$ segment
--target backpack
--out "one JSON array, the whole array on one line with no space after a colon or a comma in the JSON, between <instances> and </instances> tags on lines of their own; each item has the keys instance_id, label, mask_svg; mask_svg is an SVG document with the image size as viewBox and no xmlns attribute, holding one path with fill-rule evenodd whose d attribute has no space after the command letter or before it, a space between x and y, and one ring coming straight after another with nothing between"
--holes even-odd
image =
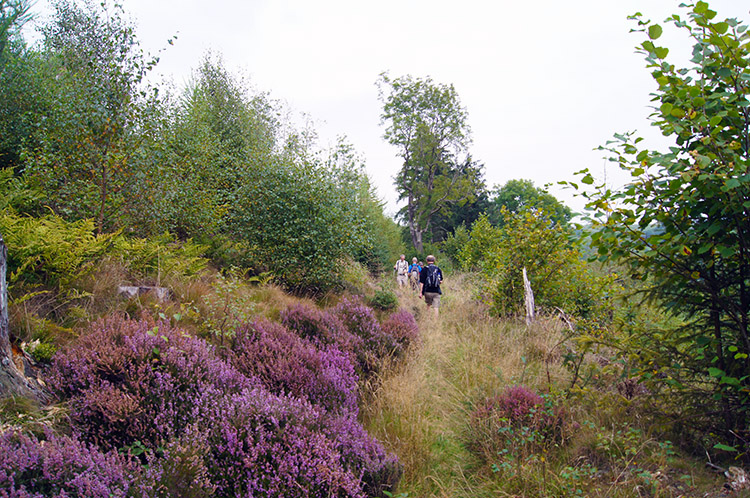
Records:
<instances>
[{"instance_id":1,"label":"backpack","mask_svg":"<svg viewBox=\"0 0 750 498\"><path fill-rule=\"evenodd\" d=\"M440 284L440 280L438 275L439 273L439 268L435 266L431 267L428 267L428 271L425 280L425 287L438 288Z\"/></svg>"}]
</instances>

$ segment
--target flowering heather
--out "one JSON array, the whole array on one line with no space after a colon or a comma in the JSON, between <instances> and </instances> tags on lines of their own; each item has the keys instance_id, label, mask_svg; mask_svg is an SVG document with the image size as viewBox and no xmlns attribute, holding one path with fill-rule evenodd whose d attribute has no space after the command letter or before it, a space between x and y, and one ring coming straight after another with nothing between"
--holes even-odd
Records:
<instances>
[{"instance_id":1,"label":"flowering heather","mask_svg":"<svg viewBox=\"0 0 750 498\"><path fill-rule=\"evenodd\" d=\"M168 322L156 323L148 319L128 320L118 317L111 317L95 324L89 333L80 338L75 347L56 355L50 373L49 384L61 397L70 398L71 418L81 437L106 449L119 448L132 445L137 440L149 447L155 447L178 434L195 416L207 386L216 387L231 392L249 386L252 382L219 359L205 342L171 327Z\"/></svg>"},{"instance_id":2,"label":"flowering heather","mask_svg":"<svg viewBox=\"0 0 750 498\"><path fill-rule=\"evenodd\" d=\"M382 324L382 328L384 332L394 338L399 345L404 349L419 339L419 327L412 313L406 310L402 309L387 317Z\"/></svg>"},{"instance_id":3,"label":"flowering heather","mask_svg":"<svg viewBox=\"0 0 750 498\"><path fill-rule=\"evenodd\" d=\"M216 404L213 417L204 424L210 432L210 449L207 466L217 488L216 497L250 496L259 497L351 497L364 498L359 477L346 468L333 440L325 435L325 412L298 398L274 395L261 388L257 388L228 396Z\"/></svg>"},{"instance_id":4,"label":"flowering heather","mask_svg":"<svg viewBox=\"0 0 750 498\"><path fill-rule=\"evenodd\" d=\"M394 454L387 453L379 442L370 436L359 423L354 414L346 414L329 420L325 432L336 442L336 449L340 454L346 468L361 478L363 488L368 497L384 496L384 491L393 491L403 472L403 468Z\"/></svg>"},{"instance_id":5,"label":"flowering heather","mask_svg":"<svg viewBox=\"0 0 750 498\"><path fill-rule=\"evenodd\" d=\"M209 432L197 424L192 424L185 429L180 437L166 444L162 455L158 457L151 453L148 458L148 466L144 471L144 475L142 487L145 496L152 498L206 498L214 496L217 488L211 481L211 475L206 465L206 458L210 451L208 440Z\"/></svg>"},{"instance_id":6,"label":"flowering heather","mask_svg":"<svg viewBox=\"0 0 750 498\"><path fill-rule=\"evenodd\" d=\"M52 496L69 497L103 498L131 496L131 485L141 468L115 452L105 453L69 437L46 434L44 442L12 430L0 434L0 498L39 498Z\"/></svg>"},{"instance_id":7,"label":"flowering heather","mask_svg":"<svg viewBox=\"0 0 750 498\"><path fill-rule=\"evenodd\" d=\"M281 322L289 329L297 332L300 336L308 339L315 343L325 345L332 345L345 352L353 354L364 348L364 341L360 337L349 332L343 322L334 314L309 305L297 304L281 312Z\"/></svg>"},{"instance_id":8,"label":"flowering heather","mask_svg":"<svg viewBox=\"0 0 750 498\"><path fill-rule=\"evenodd\" d=\"M316 340L324 344L336 344L341 336L345 335L347 331L343 324L338 318L331 314L316 307L302 304L297 304L282 311L280 315L281 323L295 331L301 336L312 340Z\"/></svg>"},{"instance_id":9,"label":"flowering heather","mask_svg":"<svg viewBox=\"0 0 750 498\"><path fill-rule=\"evenodd\" d=\"M469 424L469 435L468 446L473 451L483 457L493 461L501 451L512 452L516 457L530 454L552 443L560 443L566 439L567 414L563 409L551 406L538 394L523 386L514 386L506 389L503 393L488 399L477 407L472 414Z\"/></svg>"},{"instance_id":10,"label":"flowering heather","mask_svg":"<svg viewBox=\"0 0 750 498\"><path fill-rule=\"evenodd\" d=\"M523 424L528 423L528 419L538 412L538 409L544 405L544 399L538 394L523 386L513 386L508 388L501 394L489 399L482 405L478 409L476 413L477 417L489 416L498 417L506 420L511 424Z\"/></svg>"},{"instance_id":11,"label":"flowering heather","mask_svg":"<svg viewBox=\"0 0 750 498\"><path fill-rule=\"evenodd\" d=\"M312 403L321 405L329 411L357 412L358 379L348 355L330 345L320 349L313 343L301 337L280 324L262 320L245 326L238 331L232 346L231 361L242 373L257 378L271 391L277 393L287 393L299 397L306 397Z\"/></svg>"},{"instance_id":12,"label":"flowering heather","mask_svg":"<svg viewBox=\"0 0 750 498\"><path fill-rule=\"evenodd\" d=\"M226 363L207 343L171 327L168 323L112 317L96 324L89 333L81 337L76 347L59 352L52 365L50 383L57 393L69 400L74 429L80 440L98 444L103 448L146 447L140 458L149 465L131 482L138 482L138 489L127 491L133 495L154 498L177 496L190 498L250 496L259 497L344 497L359 498L391 488L399 476L400 466L357 422L357 379L347 355L326 345L323 349L280 325L261 320L240 330ZM38 458L27 465L39 471ZM100 496L95 494L80 494L74 496ZM26 493L13 496L38 496Z\"/></svg>"},{"instance_id":13,"label":"flowering heather","mask_svg":"<svg viewBox=\"0 0 750 498\"><path fill-rule=\"evenodd\" d=\"M333 309L333 313L341 320L348 331L364 341L364 349L356 352L359 364L364 373L369 373L377 370L381 359L389 355L400 352L401 348L395 338L384 331L375 316L373 310L357 298L345 298Z\"/></svg>"}]
</instances>

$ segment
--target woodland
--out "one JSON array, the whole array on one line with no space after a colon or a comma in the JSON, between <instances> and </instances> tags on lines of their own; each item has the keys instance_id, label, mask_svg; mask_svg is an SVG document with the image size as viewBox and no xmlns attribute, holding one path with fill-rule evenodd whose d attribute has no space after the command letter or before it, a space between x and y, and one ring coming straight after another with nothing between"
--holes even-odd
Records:
<instances>
[{"instance_id":1,"label":"woodland","mask_svg":"<svg viewBox=\"0 0 750 498\"><path fill-rule=\"evenodd\" d=\"M652 151L636 133L617 133L598 149L631 180L618 190L599 183L587 168L560 183L585 201L586 211L578 214L527 178L488 187L483 164L471 154L470 117L453 85L424 76L373 74L379 93L383 136L403 165L393 181L402 209L391 218L368 177L363 156L343 137L329 149L319 146L314 128L295 125L285 104L258 90L214 53L201 57L183 89L157 84L150 77L160 57L144 53L123 5L60 0L33 44L23 36L35 12L29 0L0 1L0 498L89 497L674 497L750 496L750 144L750 35L741 21L719 15L705 2L682 4L661 24L637 13L630 18L638 51L654 80L650 121L672 145ZM415 289L397 287L392 268L399 255L435 256L446 277L439 316L429 312ZM661 39L665 30L680 30L693 40L691 60L675 65Z\"/></svg>"}]
</instances>

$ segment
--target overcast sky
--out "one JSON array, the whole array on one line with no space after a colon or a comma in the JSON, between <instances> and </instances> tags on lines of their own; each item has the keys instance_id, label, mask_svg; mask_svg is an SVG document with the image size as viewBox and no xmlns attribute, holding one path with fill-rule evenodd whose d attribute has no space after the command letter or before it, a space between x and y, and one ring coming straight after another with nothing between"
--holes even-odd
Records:
<instances>
[{"instance_id":1,"label":"overcast sky","mask_svg":"<svg viewBox=\"0 0 750 498\"><path fill-rule=\"evenodd\" d=\"M166 47L156 71L181 89L207 50L222 55L227 68L246 74L254 87L285 103L296 113L304 113L314 120L322 148L334 144L337 136L344 134L365 159L369 173L392 214L397 208L393 179L401 164L395 149L384 141L375 82L382 70L396 76L432 77L436 82L454 85L468 113L473 139L472 156L484 164L488 187L518 178L530 178L537 186L573 178L572 173L586 167L602 179L606 164L597 148L617 132L637 130L657 144L659 132L649 130L649 94L656 88L642 58L633 49L643 36L628 32L635 24L626 17L638 11L658 22L677 11L680 1L654 0L549 0L505 1L383 0L372 2L348 0L120 0L137 25L142 48L152 53ZM709 0L721 18L736 17L748 23L750 3L745 0ZM664 43L679 57L689 53L690 45L684 37L665 34ZM583 204L568 192L555 187L549 190L577 210ZM611 166L606 167L607 180L616 185L624 180ZM39 0L35 9L44 13L47 0ZM175 34L179 37L171 47L166 40Z\"/></svg>"}]
</instances>

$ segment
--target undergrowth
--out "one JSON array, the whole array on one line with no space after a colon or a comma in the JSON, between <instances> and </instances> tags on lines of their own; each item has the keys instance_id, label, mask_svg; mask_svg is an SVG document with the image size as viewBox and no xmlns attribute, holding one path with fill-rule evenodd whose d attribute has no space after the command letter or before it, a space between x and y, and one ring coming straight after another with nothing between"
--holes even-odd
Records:
<instances>
[{"instance_id":1,"label":"undergrowth","mask_svg":"<svg viewBox=\"0 0 750 498\"><path fill-rule=\"evenodd\" d=\"M681 451L668 419L658 417L658 403L641 387L624 375L623 370L607 350L586 350L572 335L568 323L557 317L541 317L530 327L519 321L493 318L475 298L471 276L453 275L445 281L443 302L438 319L424 312L424 303L408 292L400 293L401 303L417 315L421 333L421 345L411 350L405 363L380 375L379 389L370 395L362 410L366 428L397 454L404 465L404 476L396 497L624 497L642 496L657 497L721 496L724 477L706 471L703 462Z\"/></svg>"}]
</instances>

